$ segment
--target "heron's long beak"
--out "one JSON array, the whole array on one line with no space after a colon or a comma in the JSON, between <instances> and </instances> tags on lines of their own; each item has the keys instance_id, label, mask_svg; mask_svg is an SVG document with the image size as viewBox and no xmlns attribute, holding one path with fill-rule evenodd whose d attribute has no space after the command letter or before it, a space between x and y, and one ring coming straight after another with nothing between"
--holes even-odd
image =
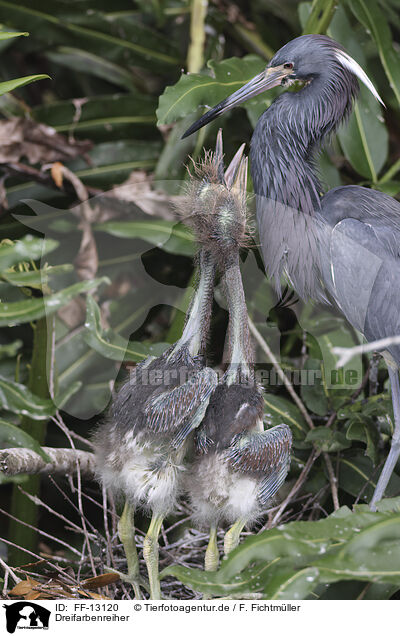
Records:
<instances>
[{"instance_id":1,"label":"heron's long beak","mask_svg":"<svg viewBox=\"0 0 400 636\"><path fill-rule=\"evenodd\" d=\"M255 96L280 84L282 80L293 72L291 69L284 69L283 65L275 67L268 68L257 75L246 84L206 113L185 132L182 138L187 137L215 119L223 113L237 106Z\"/></svg>"}]
</instances>

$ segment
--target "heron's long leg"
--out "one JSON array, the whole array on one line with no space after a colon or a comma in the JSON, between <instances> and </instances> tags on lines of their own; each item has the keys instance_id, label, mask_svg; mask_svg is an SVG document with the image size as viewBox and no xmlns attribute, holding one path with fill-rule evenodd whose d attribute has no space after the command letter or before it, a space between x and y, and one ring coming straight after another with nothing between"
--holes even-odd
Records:
<instances>
[{"instance_id":1,"label":"heron's long leg","mask_svg":"<svg viewBox=\"0 0 400 636\"><path fill-rule=\"evenodd\" d=\"M150 587L150 597L154 600L161 600L161 595L160 584L158 567L159 561L159 553L158 538L163 520L163 516L153 514L143 545L143 554L146 564L148 572Z\"/></svg>"},{"instance_id":2,"label":"heron's long leg","mask_svg":"<svg viewBox=\"0 0 400 636\"><path fill-rule=\"evenodd\" d=\"M390 450L382 471L379 478L377 485L370 504L370 510L376 511L376 505L383 497L387 486L395 466L400 455L400 387L398 371L388 366L392 395L392 399L394 415L394 431Z\"/></svg>"},{"instance_id":3,"label":"heron's long leg","mask_svg":"<svg viewBox=\"0 0 400 636\"><path fill-rule=\"evenodd\" d=\"M135 538L134 515L134 509L127 501L118 523L118 533L124 548L127 561L128 573L128 578L134 589L135 596L136 600L141 598L139 583L139 563Z\"/></svg>"},{"instance_id":4,"label":"heron's long leg","mask_svg":"<svg viewBox=\"0 0 400 636\"><path fill-rule=\"evenodd\" d=\"M239 543L240 538L240 534L244 527L246 523L246 519L239 518L226 533L224 539L224 552L227 556Z\"/></svg>"},{"instance_id":5,"label":"heron's long leg","mask_svg":"<svg viewBox=\"0 0 400 636\"><path fill-rule=\"evenodd\" d=\"M217 528L214 524L210 528L210 536L208 545L206 550L205 557L205 571L217 571L219 564L219 553L217 545Z\"/></svg>"}]
</instances>

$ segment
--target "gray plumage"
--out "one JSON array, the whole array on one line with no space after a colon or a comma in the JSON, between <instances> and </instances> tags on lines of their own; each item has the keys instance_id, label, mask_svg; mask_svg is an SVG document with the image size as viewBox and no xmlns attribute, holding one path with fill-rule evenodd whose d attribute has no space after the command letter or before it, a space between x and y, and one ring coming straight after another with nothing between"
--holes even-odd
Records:
<instances>
[{"instance_id":1,"label":"gray plumage","mask_svg":"<svg viewBox=\"0 0 400 636\"><path fill-rule=\"evenodd\" d=\"M187 136L225 111L270 88L299 80L305 84L299 92L281 94L258 120L251 142L251 170L256 198L257 216L262 252L267 272L274 279L278 289L283 274L304 299L312 298L338 307L351 324L371 341L400 334L400 202L380 192L356 186L338 187L323 196L315 165L316 154L325 140L350 113L359 89L357 78L365 84L378 101L382 101L372 83L356 61L350 57L338 43L325 36L312 34L302 36L288 43L277 52L264 71L207 113L186 132ZM395 427L391 448L371 502L372 510L383 495L400 453L400 387L398 375L400 360L400 346L392 345L383 353L389 368L395 417Z\"/></svg>"},{"instance_id":2,"label":"gray plumage","mask_svg":"<svg viewBox=\"0 0 400 636\"><path fill-rule=\"evenodd\" d=\"M206 410L210 396L218 381L217 374L205 365L203 356L199 354L204 350L210 317L213 294L214 264L209 255L203 251L200 255L200 277L181 339L158 358L149 358L135 368L130 379L124 384L113 400L108 418L100 425L95 437L97 472L102 482L116 493L121 493L133 508L140 507L162 517L172 511L182 490L188 449L193 441L193 432L200 424Z\"/></svg>"}]
</instances>

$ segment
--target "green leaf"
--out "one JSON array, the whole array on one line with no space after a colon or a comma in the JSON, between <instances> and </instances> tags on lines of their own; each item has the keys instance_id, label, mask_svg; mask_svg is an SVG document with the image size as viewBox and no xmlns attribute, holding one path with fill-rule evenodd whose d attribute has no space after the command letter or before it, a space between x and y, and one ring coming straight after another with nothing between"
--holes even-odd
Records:
<instances>
[{"instance_id":1,"label":"green leaf","mask_svg":"<svg viewBox=\"0 0 400 636\"><path fill-rule=\"evenodd\" d=\"M232 58L218 62L211 60L206 64L211 71L213 76L195 73L183 75L174 86L168 86L160 97L158 109L156 113L159 125L171 123L192 113L200 106L213 106L241 87L265 67L265 60L255 55L248 55L242 58Z\"/></svg>"},{"instance_id":2,"label":"green leaf","mask_svg":"<svg viewBox=\"0 0 400 636\"><path fill-rule=\"evenodd\" d=\"M388 151L388 133L382 117L382 111L381 107L374 97L366 87L361 85L360 95L354 106L354 110L348 121L338 131L339 140L347 159L359 174L375 182L378 174L387 159ZM366 58L362 48L354 37L354 29L350 23L343 7L339 7L329 29L329 35L334 39L339 41L345 48L358 62L364 69L366 66Z\"/></svg>"},{"instance_id":3,"label":"green leaf","mask_svg":"<svg viewBox=\"0 0 400 636\"><path fill-rule=\"evenodd\" d=\"M350 447L351 444L344 434L326 427L317 427L307 432L306 440L314 444L317 449L326 452L336 452Z\"/></svg>"},{"instance_id":4,"label":"green leaf","mask_svg":"<svg viewBox=\"0 0 400 636\"><path fill-rule=\"evenodd\" d=\"M363 442L367 445L366 454L372 461L374 465L377 464L379 457L378 447L380 439L379 433L375 424L375 423L361 413L357 415L351 420L348 428L346 434L347 439L352 440L358 440Z\"/></svg>"},{"instance_id":5,"label":"green leaf","mask_svg":"<svg viewBox=\"0 0 400 636\"><path fill-rule=\"evenodd\" d=\"M0 407L5 410L21 415L23 415L35 420L46 420L55 413L55 408L53 402L49 399L41 398L33 394L25 385L10 381L0 376Z\"/></svg>"},{"instance_id":6,"label":"green leaf","mask_svg":"<svg viewBox=\"0 0 400 636\"><path fill-rule=\"evenodd\" d=\"M15 271L5 272L1 275L4 279L13 285L41 289L44 284L47 284L52 276L72 271L74 266L69 264L63 264L65 265L51 266L46 265L39 270L23 271Z\"/></svg>"},{"instance_id":7,"label":"green leaf","mask_svg":"<svg viewBox=\"0 0 400 636\"><path fill-rule=\"evenodd\" d=\"M141 239L146 241L171 253L176 253L190 256L194 255L196 248L192 234L188 228L182 224L163 220L152 220L150 221L112 221L95 225L93 228L99 231L106 232L118 238L137 239Z\"/></svg>"},{"instance_id":8,"label":"green leaf","mask_svg":"<svg viewBox=\"0 0 400 636\"><path fill-rule=\"evenodd\" d=\"M0 96L5 94L16 89L24 86L36 81L43 79L52 79L48 75L44 74L37 74L39 75L34 75L22 77L11 80L0 82Z\"/></svg>"},{"instance_id":9,"label":"green leaf","mask_svg":"<svg viewBox=\"0 0 400 636\"><path fill-rule=\"evenodd\" d=\"M36 260L57 248L59 244L57 241L50 239L44 240L28 235L12 244L4 243L0 245L0 273L8 269L19 262L26 261Z\"/></svg>"},{"instance_id":10,"label":"green leaf","mask_svg":"<svg viewBox=\"0 0 400 636\"><path fill-rule=\"evenodd\" d=\"M171 40L140 23L137 19L131 20L91 10L88 17L86 11L75 12L71 19L71 11L55 3L51 5L51 13L33 8L30 3L21 1L17 4L4 0L0 0L0 20L17 25L29 24L31 33L40 34L41 42L45 41L47 46L73 45L79 48L90 51L97 55L106 57L115 63L137 66L153 69L154 64L163 69L179 65L180 61L175 45Z\"/></svg>"},{"instance_id":11,"label":"green leaf","mask_svg":"<svg viewBox=\"0 0 400 636\"><path fill-rule=\"evenodd\" d=\"M340 458L339 475L339 487L355 497L360 497L361 501L370 501L376 487L379 474L379 470L373 466L372 461L367 457L363 456L349 457L345 456ZM400 478L393 472L386 491L386 496L391 497L400 493Z\"/></svg>"},{"instance_id":12,"label":"green leaf","mask_svg":"<svg viewBox=\"0 0 400 636\"><path fill-rule=\"evenodd\" d=\"M355 16L364 26L367 31L372 37L378 49L379 55L390 85L396 96L398 102L400 105L400 57L398 51L394 50L392 37L389 24L381 8L375 0L348 0L348 4Z\"/></svg>"},{"instance_id":13,"label":"green leaf","mask_svg":"<svg viewBox=\"0 0 400 636\"><path fill-rule=\"evenodd\" d=\"M309 374L310 383L304 384L301 385L301 396L307 408L318 415L323 416L327 414L329 409L328 394L324 381L324 369L321 361L309 358L304 365L304 369L316 372L313 374Z\"/></svg>"},{"instance_id":14,"label":"green leaf","mask_svg":"<svg viewBox=\"0 0 400 636\"><path fill-rule=\"evenodd\" d=\"M317 568L309 567L304 569L296 571L289 569L279 571L267 584L264 590L265 598L272 600L292 600L305 599L312 591L318 582L319 572Z\"/></svg>"},{"instance_id":15,"label":"green leaf","mask_svg":"<svg viewBox=\"0 0 400 636\"><path fill-rule=\"evenodd\" d=\"M86 50L64 46L56 49L47 53L46 56L50 61L67 67L72 70L80 73L84 72L101 78L126 89L130 90L134 90L133 75L125 68Z\"/></svg>"},{"instance_id":16,"label":"green leaf","mask_svg":"<svg viewBox=\"0 0 400 636\"><path fill-rule=\"evenodd\" d=\"M34 298L16 302L0 303L0 326L12 326L33 321L45 315L49 315L57 311L77 295L96 288L103 283L109 283L109 279L105 277L98 279L83 281L66 288L54 294L40 298Z\"/></svg>"},{"instance_id":17,"label":"green leaf","mask_svg":"<svg viewBox=\"0 0 400 636\"><path fill-rule=\"evenodd\" d=\"M159 343L155 345L149 345L139 342L129 343L127 340L111 329L104 330L101 325L101 316L99 307L92 296L87 296L87 311L85 325L86 330L84 336L84 341L96 351L105 357L114 360L120 361L124 360L141 361L151 355L157 356L162 354L169 345L166 343ZM147 306L144 305L135 313L139 315L147 310Z\"/></svg>"},{"instance_id":18,"label":"green leaf","mask_svg":"<svg viewBox=\"0 0 400 636\"><path fill-rule=\"evenodd\" d=\"M308 431L308 427L300 411L297 406L285 398L272 394L264 394L264 421L270 426L274 426L278 424L285 423L289 426L295 439L303 439Z\"/></svg>"},{"instance_id":19,"label":"green leaf","mask_svg":"<svg viewBox=\"0 0 400 636\"><path fill-rule=\"evenodd\" d=\"M27 36L30 34L27 32L12 32L0 31L0 41L22 36Z\"/></svg>"},{"instance_id":20,"label":"green leaf","mask_svg":"<svg viewBox=\"0 0 400 636\"><path fill-rule=\"evenodd\" d=\"M362 530L353 538L347 541L341 549L315 562L314 566L319 569L321 581L328 582L340 580L361 580L386 582L400 584L400 514L392 514L389 518L377 518L376 523Z\"/></svg>"},{"instance_id":21,"label":"green leaf","mask_svg":"<svg viewBox=\"0 0 400 636\"><path fill-rule=\"evenodd\" d=\"M31 449L41 456L46 462L51 461L49 457L43 450L39 443L30 435L17 426L3 419L0 419L0 449L20 447Z\"/></svg>"}]
</instances>

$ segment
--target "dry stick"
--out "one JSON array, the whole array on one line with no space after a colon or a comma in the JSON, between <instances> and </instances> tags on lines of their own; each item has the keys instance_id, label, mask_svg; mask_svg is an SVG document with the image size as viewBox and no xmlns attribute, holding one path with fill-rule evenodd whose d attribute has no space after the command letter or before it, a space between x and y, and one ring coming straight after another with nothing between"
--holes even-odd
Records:
<instances>
[{"instance_id":1,"label":"dry stick","mask_svg":"<svg viewBox=\"0 0 400 636\"><path fill-rule=\"evenodd\" d=\"M315 460L320 455L320 451L313 449L303 469L296 482L287 496L281 504L279 508L277 513L270 523L268 523L268 528L274 527L281 516L283 512L292 499L302 486L305 481L310 470Z\"/></svg>"},{"instance_id":2,"label":"dry stick","mask_svg":"<svg viewBox=\"0 0 400 636\"><path fill-rule=\"evenodd\" d=\"M40 498L25 491L20 487L19 488L20 491L38 506L44 507L50 513L64 521L67 525L69 530L74 531L74 530L79 533L83 533L82 528L73 522L63 515L52 508L40 499ZM96 535L92 534L91 536L93 539L97 539Z\"/></svg>"},{"instance_id":3,"label":"dry stick","mask_svg":"<svg viewBox=\"0 0 400 636\"><path fill-rule=\"evenodd\" d=\"M301 412L310 429L316 428L304 404L301 399L297 394L292 384L283 371L272 351L249 316L249 327L251 332L263 351L265 352L283 383L288 392L291 396Z\"/></svg>"},{"instance_id":4,"label":"dry stick","mask_svg":"<svg viewBox=\"0 0 400 636\"><path fill-rule=\"evenodd\" d=\"M251 319L249 318L249 324L250 330L260 346L270 360L278 375L283 382L288 392L291 396L298 407L307 423L311 429L315 428L314 424L304 404L301 399L297 394L292 384L283 371L275 356ZM323 453L323 457L327 467L330 481L333 504L336 511L339 507L337 481L333 471L331 462L328 453ZM329 425L334 421L336 415L335 413L330 423L328 419Z\"/></svg>"},{"instance_id":5,"label":"dry stick","mask_svg":"<svg viewBox=\"0 0 400 636\"><path fill-rule=\"evenodd\" d=\"M78 505L81 519L82 527L84 534L88 552L90 562L93 574L95 576L97 575L92 552L85 518L83 510L82 496L81 477L81 473L80 466L78 461L76 461L77 473L77 481L78 487L77 491L78 497ZM75 449L74 443L68 429L64 423L59 415L56 417L51 418L64 433L69 441L72 448Z\"/></svg>"},{"instance_id":6,"label":"dry stick","mask_svg":"<svg viewBox=\"0 0 400 636\"><path fill-rule=\"evenodd\" d=\"M0 564L6 572L6 576L10 576L14 581L17 584L23 580L18 577L8 565L0 558ZM3 589L3 593L5 593L6 585L7 581L5 580Z\"/></svg>"},{"instance_id":7,"label":"dry stick","mask_svg":"<svg viewBox=\"0 0 400 636\"><path fill-rule=\"evenodd\" d=\"M14 543L1 537L0 536L0 541L6 544L16 548L32 556L39 561L45 561L50 567L54 569L65 578L69 579L72 584L76 585L76 582L67 572L50 561L33 552Z\"/></svg>"},{"instance_id":8,"label":"dry stick","mask_svg":"<svg viewBox=\"0 0 400 636\"><path fill-rule=\"evenodd\" d=\"M7 512L0 507L0 513L1 513L19 523L37 532L38 534L58 543L71 551L81 557L81 553L75 548L74 548L67 543L39 529L32 525L21 520Z\"/></svg>"}]
</instances>

